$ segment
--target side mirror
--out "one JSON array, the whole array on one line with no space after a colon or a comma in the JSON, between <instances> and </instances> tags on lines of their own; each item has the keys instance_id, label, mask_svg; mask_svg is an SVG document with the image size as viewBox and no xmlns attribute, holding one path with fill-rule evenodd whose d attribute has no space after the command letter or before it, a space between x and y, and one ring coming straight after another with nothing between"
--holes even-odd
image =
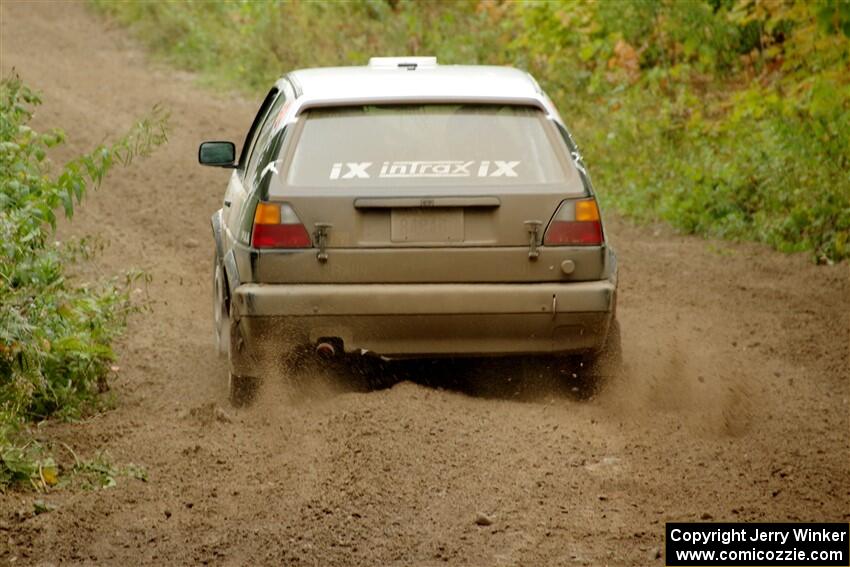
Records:
<instances>
[{"instance_id":1,"label":"side mirror","mask_svg":"<svg viewBox=\"0 0 850 567\"><path fill-rule=\"evenodd\" d=\"M238 165L235 162L235 146L232 142L226 141L208 141L202 143L199 148L198 159L200 164L217 167L234 168Z\"/></svg>"}]
</instances>

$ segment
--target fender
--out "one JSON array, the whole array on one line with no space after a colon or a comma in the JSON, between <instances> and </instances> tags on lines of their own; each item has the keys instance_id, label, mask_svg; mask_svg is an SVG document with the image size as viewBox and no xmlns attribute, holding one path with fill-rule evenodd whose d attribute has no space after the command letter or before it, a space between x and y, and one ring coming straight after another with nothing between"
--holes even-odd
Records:
<instances>
[{"instance_id":1,"label":"fender","mask_svg":"<svg viewBox=\"0 0 850 567\"><path fill-rule=\"evenodd\" d=\"M224 263L225 275L227 279L229 293L232 299L234 291L240 286L240 280L237 266L234 251L231 249L224 258Z\"/></svg>"},{"instance_id":2,"label":"fender","mask_svg":"<svg viewBox=\"0 0 850 567\"><path fill-rule=\"evenodd\" d=\"M227 291L228 297L232 297L232 293L240 284L239 274L234 252L232 249L225 255L222 239L222 210L218 209L211 217L211 223L216 249L216 257L222 262L227 283Z\"/></svg>"},{"instance_id":3,"label":"fender","mask_svg":"<svg viewBox=\"0 0 850 567\"><path fill-rule=\"evenodd\" d=\"M224 257L223 243L221 238L222 224L222 210L218 209L211 217L211 226L215 243L216 251L216 257L220 259Z\"/></svg>"}]
</instances>

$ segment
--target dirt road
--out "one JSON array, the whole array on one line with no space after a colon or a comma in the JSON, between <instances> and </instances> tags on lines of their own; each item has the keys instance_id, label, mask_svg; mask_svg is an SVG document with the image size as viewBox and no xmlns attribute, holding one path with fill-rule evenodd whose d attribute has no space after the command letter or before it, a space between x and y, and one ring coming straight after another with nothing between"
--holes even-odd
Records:
<instances>
[{"instance_id":1,"label":"dirt road","mask_svg":"<svg viewBox=\"0 0 850 567\"><path fill-rule=\"evenodd\" d=\"M363 392L324 377L293 395L273 386L252 410L231 410L226 401L225 365L216 358L212 341L209 270L211 247L208 218L219 205L227 173L196 166L196 145L203 139L241 139L257 103L199 87L194 77L152 63L123 31L74 4L3 2L0 6L0 69L16 68L26 82L45 96L34 125L65 128L71 142L60 158L116 136L157 102L171 110L170 143L149 159L110 176L102 191L92 194L64 234L98 234L110 244L91 273L114 274L134 265L151 273L152 310L134 318L121 345L115 409L79 424L50 424L42 436L67 443L86 459L105 451L117 467L133 462L148 471L148 482L120 476L117 486L93 492L71 489L40 496L20 491L0 495L0 563L146 565L195 563L317 565L659 565L664 523L671 520L850 521L848 329L850 306L848 265L816 267L803 256L785 256L762 247L679 237L662 227L635 227L613 218L610 227L622 261L620 310L628 372L590 400L568 388L516 377L508 367L474 379L460 367L426 365L389 389ZM38 496L57 506L53 512L32 516L32 502ZM487 514L492 525L476 525L477 514Z\"/></svg>"}]
</instances>

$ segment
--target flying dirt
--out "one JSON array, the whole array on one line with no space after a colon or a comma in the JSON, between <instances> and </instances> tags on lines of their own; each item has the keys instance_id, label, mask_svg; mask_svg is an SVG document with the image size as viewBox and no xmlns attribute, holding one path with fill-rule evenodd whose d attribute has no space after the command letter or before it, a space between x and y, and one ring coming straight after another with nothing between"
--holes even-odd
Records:
<instances>
[{"instance_id":1,"label":"flying dirt","mask_svg":"<svg viewBox=\"0 0 850 567\"><path fill-rule=\"evenodd\" d=\"M13 68L44 97L33 127L65 129L70 143L51 158L58 162L118 135L157 102L172 112L168 144L149 158L112 174L59 234L99 236L109 246L79 277L117 274L135 266L153 277L140 294L150 298L152 308L134 317L118 348L120 370L112 382L115 408L79 423L50 423L39 436L89 459L102 453L119 466L131 463L146 470L147 481L122 476L114 487L91 491L71 488L40 495L21 491L0 494L0 562L20 564L122 564L451 565L661 565L665 521L850 521L850 390L850 281L847 263L816 267L806 255L783 255L765 247L679 236L663 226L636 226L612 216L607 226L620 260L619 312L626 369L597 391L529 372L520 361L442 361L364 369L382 375L382 388L370 387L358 368L337 369L315 364L266 384L253 407L233 410L227 402L227 364L217 357L212 327L209 217L219 206L226 173L197 166L197 144L206 139L241 140L259 102L201 86L196 78L149 59L123 29L90 13L84 4L4 1L0 7L0 67L5 74ZM31 514L35 497L56 507L47 514Z\"/></svg>"}]
</instances>

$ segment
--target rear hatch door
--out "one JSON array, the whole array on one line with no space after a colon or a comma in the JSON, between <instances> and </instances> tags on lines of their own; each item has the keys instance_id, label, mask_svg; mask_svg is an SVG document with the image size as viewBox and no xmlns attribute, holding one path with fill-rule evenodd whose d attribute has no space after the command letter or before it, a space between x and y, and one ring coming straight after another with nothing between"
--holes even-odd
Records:
<instances>
[{"instance_id":1,"label":"rear hatch door","mask_svg":"<svg viewBox=\"0 0 850 567\"><path fill-rule=\"evenodd\" d=\"M348 107L310 111L297 122L268 186L268 201L288 203L328 257L320 263L317 251L264 250L256 264L258 281L273 283L521 282L596 279L601 271L603 255L599 247L540 249L536 260L529 257L532 239L539 243L549 220L564 199L585 196L585 187L555 126L537 109L524 107L459 105L407 105L383 107ZM577 269L567 277L558 267L564 259L572 259Z\"/></svg>"}]
</instances>

